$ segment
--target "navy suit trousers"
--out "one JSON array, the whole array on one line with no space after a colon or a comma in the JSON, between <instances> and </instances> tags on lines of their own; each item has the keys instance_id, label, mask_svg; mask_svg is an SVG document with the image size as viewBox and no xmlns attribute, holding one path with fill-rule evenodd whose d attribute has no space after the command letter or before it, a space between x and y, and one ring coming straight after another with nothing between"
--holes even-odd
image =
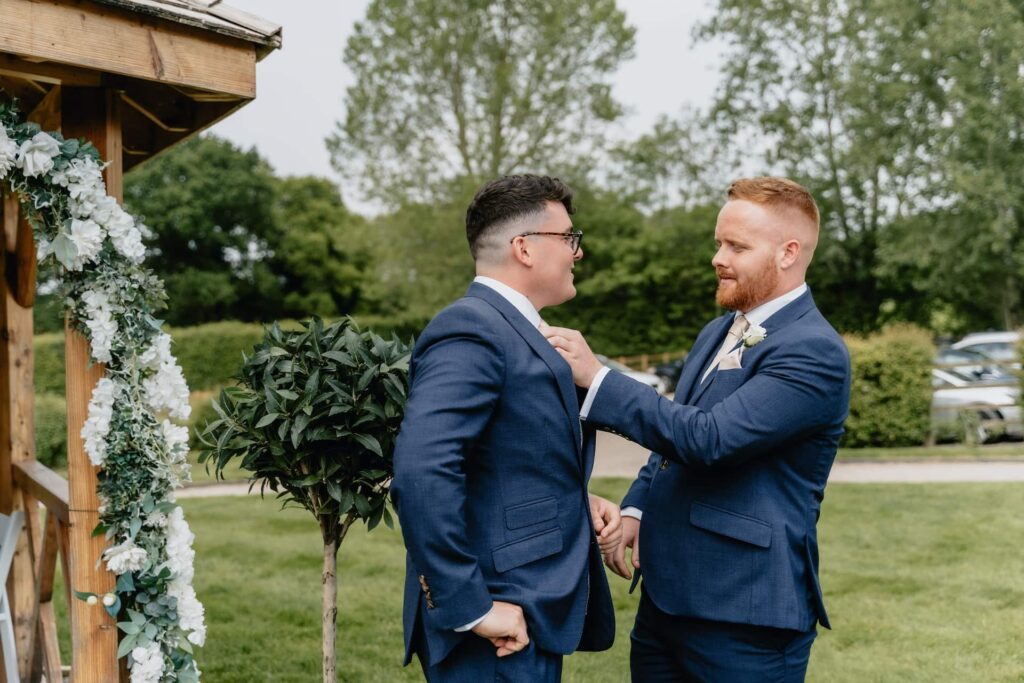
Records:
<instances>
[{"instance_id":1,"label":"navy suit trousers","mask_svg":"<svg viewBox=\"0 0 1024 683\"><path fill-rule=\"evenodd\" d=\"M816 636L816 629L804 632L786 629L720 622L669 615L658 608L647 595L643 593L631 637L630 665L633 683L673 683L692 682L725 683L801 683L805 677L812 643Z\"/></svg>"},{"instance_id":2,"label":"navy suit trousers","mask_svg":"<svg viewBox=\"0 0 1024 683\"><path fill-rule=\"evenodd\" d=\"M420 657L427 683L478 683L494 681L498 683L557 683L561 680L562 656L549 653L536 647L535 642L531 640L527 647L520 652L500 658L496 656L496 648L488 639L470 633L446 658L433 667L426 666L424 657Z\"/></svg>"}]
</instances>

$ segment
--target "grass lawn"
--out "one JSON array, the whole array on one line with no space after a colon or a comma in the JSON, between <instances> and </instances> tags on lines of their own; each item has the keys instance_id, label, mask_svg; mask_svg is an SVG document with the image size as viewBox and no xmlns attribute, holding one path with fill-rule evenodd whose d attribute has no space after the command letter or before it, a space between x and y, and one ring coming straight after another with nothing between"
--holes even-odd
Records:
<instances>
[{"instance_id":1,"label":"grass lawn","mask_svg":"<svg viewBox=\"0 0 1024 683\"><path fill-rule=\"evenodd\" d=\"M897 460L940 459L944 458L969 460L1006 459L1018 458L1024 456L1024 442L1006 442L983 445L954 444L933 446L922 446L898 448L843 448L838 451L837 459L846 461L869 460Z\"/></svg>"},{"instance_id":2,"label":"grass lawn","mask_svg":"<svg viewBox=\"0 0 1024 683\"><path fill-rule=\"evenodd\" d=\"M1024 484L1001 484L885 485L834 485L829 487L819 527L822 547L822 579L834 631L821 630L813 650L808 680L826 682L1024 681L1024 654L1019 637L1024 631ZM197 535L196 588L207 609L208 639L199 659L206 680L218 683L267 681L304 683L318 680L320 669L320 539L311 518L304 510L279 511L277 503L251 498L186 499L182 504ZM352 682L422 680L417 664L402 669L401 607L404 554L399 534L382 527L371 534L355 528L342 547L339 562L339 679ZM566 659L565 680L579 682L628 681L628 636L638 595L626 595L627 582L611 577L619 620L616 646L606 653L575 655ZM592 491L618 500L628 483L624 480L594 480Z\"/></svg>"}]
</instances>

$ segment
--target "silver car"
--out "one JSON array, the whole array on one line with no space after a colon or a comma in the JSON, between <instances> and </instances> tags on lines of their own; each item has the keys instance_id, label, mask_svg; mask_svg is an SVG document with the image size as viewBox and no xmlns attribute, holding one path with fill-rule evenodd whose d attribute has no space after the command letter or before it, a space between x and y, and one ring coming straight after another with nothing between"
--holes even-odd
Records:
<instances>
[{"instance_id":1,"label":"silver car","mask_svg":"<svg viewBox=\"0 0 1024 683\"><path fill-rule=\"evenodd\" d=\"M1002 436L1019 438L1024 436L1024 429L1019 402L1021 391L1016 377L1004 371L979 381L975 373L959 368L933 368L932 373L933 394L931 406L932 429L937 436L967 437L980 443Z\"/></svg>"}]
</instances>

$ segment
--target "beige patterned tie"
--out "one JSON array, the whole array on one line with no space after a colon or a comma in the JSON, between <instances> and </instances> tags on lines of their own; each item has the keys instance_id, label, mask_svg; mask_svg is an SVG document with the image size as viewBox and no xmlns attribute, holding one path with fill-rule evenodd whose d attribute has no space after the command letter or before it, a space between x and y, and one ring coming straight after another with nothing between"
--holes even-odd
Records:
<instances>
[{"instance_id":1,"label":"beige patterned tie","mask_svg":"<svg viewBox=\"0 0 1024 683\"><path fill-rule=\"evenodd\" d=\"M743 314L738 313L735 318L733 323L729 330L723 343L714 359L701 378L701 383L703 383L715 368L719 365L723 358L731 352L740 340L743 334L750 325Z\"/></svg>"}]
</instances>

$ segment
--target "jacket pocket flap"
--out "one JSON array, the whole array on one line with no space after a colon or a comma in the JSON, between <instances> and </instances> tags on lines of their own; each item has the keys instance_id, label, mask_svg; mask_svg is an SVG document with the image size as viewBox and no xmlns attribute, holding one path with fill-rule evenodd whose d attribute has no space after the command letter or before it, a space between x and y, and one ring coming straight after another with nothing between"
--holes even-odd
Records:
<instances>
[{"instance_id":1,"label":"jacket pocket flap","mask_svg":"<svg viewBox=\"0 0 1024 683\"><path fill-rule=\"evenodd\" d=\"M763 548L768 548L771 544L772 529L770 525L754 518L700 503L693 503L691 507L690 520L692 525L715 533Z\"/></svg>"},{"instance_id":2,"label":"jacket pocket flap","mask_svg":"<svg viewBox=\"0 0 1024 683\"><path fill-rule=\"evenodd\" d=\"M495 548L492 552L495 570L500 573L555 554L562 550L562 537L560 528L556 528Z\"/></svg>"},{"instance_id":3,"label":"jacket pocket flap","mask_svg":"<svg viewBox=\"0 0 1024 683\"><path fill-rule=\"evenodd\" d=\"M533 501L527 503L505 508L505 519L507 528L512 530L551 520L557 516L557 501L553 496Z\"/></svg>"}]
</instances>

